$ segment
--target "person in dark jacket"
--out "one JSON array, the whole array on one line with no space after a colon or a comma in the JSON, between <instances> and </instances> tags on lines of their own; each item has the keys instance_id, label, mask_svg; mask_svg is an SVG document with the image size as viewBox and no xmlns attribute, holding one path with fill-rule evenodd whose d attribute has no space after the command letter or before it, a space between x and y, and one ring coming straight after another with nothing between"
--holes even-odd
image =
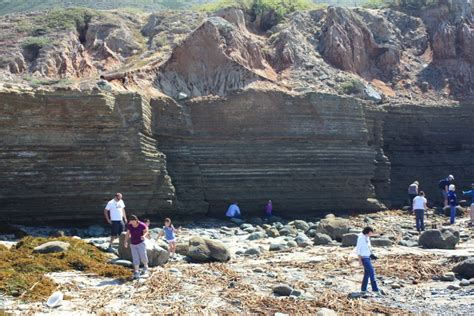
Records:
<instances>
[{"instance_id":1,"label":"person in dark jacket","mask_svg":"<svg viewBox=\"0 0 474 316\"><path fill-rule=\"evenodd\" d=\"M441 191L443 197L444 203L444 207L448 206L448 191L449 185L453 184L454 178L454 176L453 175L449 175L448 177L443 179L439 181L439 187Z\"/></svg>"},{"instance_id":2,"label":"person in dark jacket","mask_svg":"<svg viewBox=\"0 0 474 316\"><path fill-rule=\"evenodd\" d=\"M455 221L456 211L457 199L455 191L455 186L456 185L453 184L449 185L448 197L448 201L450 208L450 222L451 226Z\"/></svg>"}]
</instances>

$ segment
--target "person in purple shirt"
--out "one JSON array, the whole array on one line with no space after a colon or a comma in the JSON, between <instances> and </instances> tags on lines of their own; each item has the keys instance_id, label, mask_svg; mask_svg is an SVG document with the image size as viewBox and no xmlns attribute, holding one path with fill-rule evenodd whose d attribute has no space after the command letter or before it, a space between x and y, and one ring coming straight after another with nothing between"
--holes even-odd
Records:
<instances>
[{"instance_id":1,"label":"person in purple shirt","mask_svg":"<svg viewBox=\"0 0 474 316\"><path fill-rule=\"evenodd\" d=\"M270 199L266 205L265 210L266 217L268 218L272 216L272 208L273 210L272 202Z\"/></svg>"},{"instance_id":2,"label":"person in purple shirt","mask_svg":"<svg viewBox=\"0 0 474 316\"><path fill-rule=\"evenodd\" d=\"M140 262L143 264L144 268L142 275L144 277L148 277L148 260L145 242L146 237L148 233L148 229L147 225L139 221L137 216L132 215L129 222L128 227L127 234L124 246L127 248L128 246L128 242L130 239L130 244L134 269L134 279L138 279L140 277L139 268Z\"/></svg>"}]
</instances>

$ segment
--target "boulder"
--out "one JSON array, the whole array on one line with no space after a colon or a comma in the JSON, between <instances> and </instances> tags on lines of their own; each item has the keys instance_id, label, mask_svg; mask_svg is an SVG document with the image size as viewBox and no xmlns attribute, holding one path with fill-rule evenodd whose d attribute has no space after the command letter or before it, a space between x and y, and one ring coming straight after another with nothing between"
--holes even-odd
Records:
<instances>
[{"instance_id":1,"label":"boulder","mask_svg":"<svg viewBox=\"0 0 474 316\"><path fill-rule=\"evenodd\" d=\"M293 248L298 246L298 245L295 241L291 240L287 242L287 246L290 248Z\"/></svg>"},{"instance_id":2,"label":"boulder","mask_svg":"<svg viewBox=\"0 0 474 316\"><path fill-rule=\"evenodd\" d=\"M343 247L347 247L356 246L357 244L358 234L354 233L347 233L342 236L342 245Z\"/></svg>"},{"instance_id":3,"label":"boulder","mask_svg":"<svg viewBox=\"0 0 474 316\"><path fill-rule=\"evenodd\" d=\"M341 241L344 234L348 233L350 228L350 224L349 220L341 218L335 217L328 217L320 221L320 225L317 228L317 232L325 234L338 241Z\"/></svg>"},{"instance_id":4,"label":"boulder","mask_svg":"<svg viewBox=\"0 0 474 316\"><path fill-rule=\"evenodd\" d=\"M194 236L189 241L189 247L187 255L193 262L210 262L215 261L226 262L230 260L230 253L225 245L218 241L203 238Z\"/></svg>"},{"instance_id":5,"label":"boulder","mask_svg":"<svg viewBox=\"0 0 474 316\"><path fill-rule=\"evenodd\" d=\"M468 279L474 278L474 257L471 257L459 263L454 267L452 271L458 274L463 278Z\"/></svg>"},{"instance_id":6,"label":"boulder","mask_svg":"<svg viewBox=\"0 0 474 316\"><path fill-rule=\"evenodd\" d=\"M444 274L440 277L441 282L442 281L451 282L455 280L455 274L452 272L448 272Z\"/></svg>"},{"instance_id":7,"label":"boulder","mask_svg":"<svg viewBox=\"0 0 474 316\"><path fill-rule=\"evenodd\" d=\"M312 228L308 229L305 233L307 236L312 238L316 237L317 231L316 233L316 229Z\"/></svg>"},{"instance_id":8,"label":"boulder","mask_svg":"<svg viewBox=\"0 0 474 316\"><path fill-rule=\"evenodd\" d=\"M63 252L67 251L70 245L69 243L60 241L51 241L42 244L34 248L33 251L35 253L43 253L41 254L52 253Z\"/></svg>"},{"instance_id":9,"label":"boulder","mask_svg":"<svg viewBox=\"0 0 474 316\"><path fill-rule=\"evenodd\" d=\"M148 261L148 265L151 267L159 266L163 265L169 261L169 255L168 251L157 245L154 240L148 240L145 242L147 251ZM127 248L125 248L126 232L123 232L120 236L119 241L118 254L120 259L125 260L132 261L131 248L129 244Z\"/></svg>"},{"instance_id":10,"label":"boulder","mask_svg":"<svg viewBox=\"0 0 474 316\"><path fill-rule=\"evenodd\" d=\"M371 245L377 247L389 247L393 245L393 241L387 238L383 237L381 238L375 238L371 239Z\"/></svg>"},{"instance_id":11,"label":"boulder","mask_svg":"<svg viewBox=\"0 0 474 316\"><path fill-rule=\"evenodd\" d=\"M458 205L457 207L456 205L456 216L463 216L464 212L465 214L465 209L462 207ZM443 212L445 216L450 216L450 207L448 206L443 208Z\"/></svg>"},{"instance_id":12,"label":"boulder","mask_svg":"<svg viewBox=\"0 0 474 316\"><path fill-rule=\"evenodd\" d=\"M410 239L406 239L408 240L401 240L399 243L399 245L407 247L414 247L418 246L418 241L416 240Z\"/></svg>"},{"instance_id":13,"label":"boulder","mask_svg":"<svg viewBox=\"0 0 474 316\"><path fill-rule=\"evenodd\" d=\"M308 230L310 226L309 225L306 221L300 220L295 220L293 223L293 225L296 229L304 231L306 231Z\"/></svg>"},{"instance_id":14,"label":"boulder","mask_svg":"<svg viewBox=\"0 0 474 316\"><path fill-rule=\"evenodd\" d=\"M332 242L332 241L331 237L325 234L320 233L316 233L316 234L313 241L315 245L326 245Z\"/></svg>"},{"instance_id":15,"label":"boulder","mask_svg":"<svg viewBox=\"0 0 474 316\"><path fill-rule=\"evenodd\" d=\"M419 238L419 245L429 249L454 249L459 242L460 237L459 236L459 231L452 228L444 228L440 229L433 229L422 232Z\"/></svg>"},{"instance_id":16,"label":"boulder","mask_svg":"<svg viewBox=\"0 0 474 316\"><path fill-rule=\"evenodd\" d=\"M105 229L101 226L97 225L93 225L89 226L85 233L86 233L87 236L94 237L101 237L106 235L107 233Z\"/></svg>"}]
</instances>

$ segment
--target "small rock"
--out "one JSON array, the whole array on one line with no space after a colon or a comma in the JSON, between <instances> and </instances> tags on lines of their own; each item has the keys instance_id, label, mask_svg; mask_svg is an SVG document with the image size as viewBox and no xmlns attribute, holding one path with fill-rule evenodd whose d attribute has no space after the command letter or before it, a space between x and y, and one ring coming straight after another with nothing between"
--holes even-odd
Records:
<instances>
[{"instance_id":1,"label":"small rock","mask_svg":"<svg viewBox=\"0 0 474 316\"><path fill-rule=\"evenodd\" d=\"M372 239L371 240L371 245L377 247L390 247L394 244L393 243L390 239L386 238L374 238Z\"/></svg>"},{"instance_id":2,"label":"small rock","mask_svg":"<svg viewBox=\"0 0 474 316\"><path fill-rule=\"evenodd\" d=\"M293 223L294 227L299 230L307 231L309 229L309 225L306 221L300 220L295 220Z\"/></svg>"},{"instance_id":3,"label":"small rock","mask_svg":"<svg viewBox=\"0 0 474 316\"><path fill-rule=\"evenodd\" d=\"M471 257L459 263L453 268L453 272L454 272L462 276L463 278L468 279L474 278L474 257Z\"/></svg>"},{"instance_id":4,"label":"small rock","mask_svg":"<svg viewBox=\"0 0 474 316\"><path fill-rule=\"evenodd\" d=\"M253 272L258 273L263 273L266 271L262 268L260 267L256 267L258 268L253 269Z\"/></svg>"},{"instance_id":5,"label":"small rock","mask_svg":"<svg viewBox=\"0 0 474 316\"><path fill-rule=\"evenodd\" d=\"M245 255L254 255L259 256L261 255L261 251L257 248L250 248L245 251Z\"/></svg>"},{"instance_id":6,"label":"small rock","mask_svg":"<svg viewBox=\"0 0 474 316\"><path fill-rule=\"evenodd\" d=\"M316 234L313 240L315 245L326 245L330 243L331 243L332 240L331 237L325 234L320 233L316 233Z\"/></svg>"},{"instance_id":7,"label":"small rock","mask_svg":"<svg viewBox=\"0 0 474 316\"><path fill-rule=\"evenodd\" d=\"M459 285L462 286L468 286L470 285L470 281L466 279L462 279Z\"/></svg>"},{"instance_id":8,"label":"small rock","mask_svg":"<svg viewBox=\"0 0 474 316\"><path fill-rule=\"evenodd\" d=\"M455 280L455 276L454 272L449 272L445 273L445 274L441 276L440 280L443 281L449 281L447 282L453 281Z\"/></svg>"},{"instance_id":9,"label":"small rock","mask_svg":"<svg viewBox=\"0 0 474 316\"><path fill-rule=\"evenodd\" d=\"M243 223L245 224L240 225L240 229L243 230L245 230L249 228L254 228L252 224L247 223Z\"/></svg>"},{"instance_id":10,"label":"small rock","mask_svg":"<svg viewBox=\"0 0 474 316\"><path fill-rule=\"evenodd\" d=\"M342 245L343 247L347 247L356 246L358 238L358 234L354 233L347 233L342 236Z\"/></svg>"},{"instance_id":11,"label":"small rock","mask_svg":"<svg viewBox=\"0 0 474 316\"><path fill-rule=\"evenodd\" d=\"M414 240L402 240L398 243L401 245L407 247L417 247L418 245L418 241Z\"/></svg>"},{"instance_id":12,"label":"small rock","mask_svg":"<svg viewBox=\"0 0 474 316\"><path fill-rule=\"evenodd\" d=\"M297 233L296 229L292 228L294 227L284 226L279 230L279 234L282 236L295 236Z\"/></svg>"},{"instance_id":13,"label":"small rock","mask_svg":"<svg viewBox=\"0 0 474 316\"><path fill-rule=\"evenodd\" d=\"M50 241L36 247L33 250L34 253L44 253L42 254L48 253L52 253L63 252L67 251L70 245L69 243L60 241Z\"/></svg>"},{"instance_id":14,"label":"small rock","mask_svg":"<svg viewBox=\"0 0 474 316\"><path fill-rule=\"evenodd\" d=\"M317 234L316 229L312 228L311 228L309 229L304 233L307 235L307 236L312 238L316 237Z\"/></svg>"},{"instance_id":15,"label":"small rock","mask_svg":"<svg viewBox=\"0 0 474 316\"><path fill-rule=\"evenodd\" d=\"M334 311L334 310L326 308L320 308L316 314L316 316L337 316L337 312Z\"/></svg>"},{"instance_id":16,"label":"small rock","mask_svg":"<svg viewBox=\"0 0 474 316\"><path fill-rule=\"evenodd\" d=\"M290 296L293 290L293 288L288 285L284 284L279 284L273 287L273 293L280 296Z\"/></svg>"},{"instance_id":17,"label":"small rock","mask_svg":"<svg viewBox=\"0 0 474 316\"><path fill-rule=\"evenodd\" d=\"M461 289L461 286L453 284L450 284L447 288L448 290L452 290L455 291Z\"/></svg>"},{"instance_id":18,"label":"small rock","mask_svg":"<svg viewBox=\"0 0 474 316\"><path fill-rule=\"evenodd\" d=\"M266 231L267 236L272 238L279 237L280 235L279 231L275 228L271 228L267 230Z\"/></svg>"},{"instance_id":19,"label":"small rock","mask_svg":"<svg viewBox=\"0 0 474 316\"><path fill-rule=\"evenodd\" d=\"M397 283L394 283L391 285L392 289L400 289L401 287L401 285Z\"/></svg>"},{"instance_id":20,"label":"small rock","mask_svg":"<svg viewBox=\"0 0 474 316\"><path fill-rule=\"evenodd\" d=\"M298 297L302 295L302 292L298 290L293 290L290 295L291 296Z\"/></svg>"},{"instance_id":21,"label":"small rock","mask_svg":"<svg viewBox=\"0 0 474 316\"><path fill-rule=\"evenodd\" d=\"M291 240L287 242L287 246L290 248L293 248L298 246L298 245L295 241Z\"/></svg>"},{"instance_id":22,"label":"small rock","mask_svg":"<svg viewBox=\"0 0 474 316\"><path fill-rule=\"evenodd\" d=\"M133 267L133 263L131 261L119 259L120 260L116 260L112 262L113 264L129 268Z\"/></svg>"},{"instance_id":23,"label":"small rock","mask_svg":"<svg viewBox=\"0 0 474 316\"><path fill-rule=\"evenodd\" d=\"M311 246L312 244L307 236L303 234L299 234L294 240L300 248L301 247Z\"/></svg>"},{"instance_id":24,"label":"small rock","mask_svg":"<svg viewBox=\"0 0 474 316\"><path fill-rule=\"evenodd\" d=\"M272 251L278 251L283 250L288 248L288 246L284 244L275 243L271 243L273 244L270 244L269 250Z\"/></svg>"}]
</instances>

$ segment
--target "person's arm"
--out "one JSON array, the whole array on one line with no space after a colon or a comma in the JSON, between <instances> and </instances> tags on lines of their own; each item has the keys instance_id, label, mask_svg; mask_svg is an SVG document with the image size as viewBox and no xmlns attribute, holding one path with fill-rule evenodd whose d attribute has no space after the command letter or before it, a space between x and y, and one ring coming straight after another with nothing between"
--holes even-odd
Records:
<instances>
[{"instance_id":1,"label":"person's arm","mask_svg":"<svg viewBox=\"0 0 474 316\"><path fill-rule=\"evenodd\" d=\"M126 215L125 206L123 209L123 218L125 223L128 223L127 216Z\"/></svg>"},{"instance_id":2,"label":"person's arm","mask_svg":"<svg viewBox=\"0 0 474 316\"><path fill-rule=\"evenodd\" d=\"M156 240L158 241L164 234L164 232L162 229L158 235Z\"/></svg>"},{"instance_id":3,"label":"person's arm","mask_svg":"<svg viewBox=\"0 0 474 316\"><path fill-rule=\"evenodd\" d=\"M106 220L110 225L111 223L111 221L109 215L109 211L106 207L106 209L104 209L104 215Z\"/></svg>"},{"instance_id":4,"label":"person's arm","mask_svg":"<svg viewBox=\"0 0 474 316\"><path fill-rule=\"evenodd\" d=\"M449 192L449 186L447 185L445 185L445 192Z\"/></svg>"},{"instance_id":5,"label":"person's arm","mask_svg":"<svg viewBox=\"0 0 474 316\"><path fill-rule=\"evenodd\" d=\"M356 252L360 263L362 264L361 247L362 245L360 241L360 238L358 238L356 246Z\"/></svg>"},{"instance_id":6,"label":"person's arm","mask_svg":"<svg viewBox=\"0 0 474 316\"><path fill-rule=\"evenodd\" d=\"M148 228L145 224L145 229L141 238L141 240L145 240L148 233Z\"/></svg>"}]
</instances>

